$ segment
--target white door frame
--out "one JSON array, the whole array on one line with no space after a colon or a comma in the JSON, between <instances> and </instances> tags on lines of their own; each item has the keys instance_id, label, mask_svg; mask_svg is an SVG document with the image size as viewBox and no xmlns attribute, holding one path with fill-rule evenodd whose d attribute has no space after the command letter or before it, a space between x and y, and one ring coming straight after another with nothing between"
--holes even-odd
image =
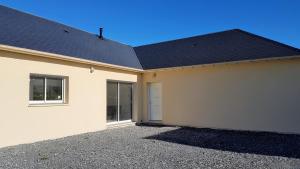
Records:
<instances>
[{"instance_id":1,"label":"white door frame","mask_svg":"<svg viewBox=\"0 0 300 169\"><path fill-rule=\"evenodd\" d=\"M106 84L106 88L107 88L107 84L110 82L117 83L117 88L118 92L117 90L118 95L117 106L118 106L117 110L117 114L118 118L117 121L110 122L106 122L107 125L119 124L131 122L133 121L134 105L134 82L121 81L111 80L107 80ZM131 86L131 112L132 110L131 115L131 119L127 120L121 120L120 122L120 106L119 108L120 100L120 83L130 84ZM107 115L107 109L106 111L106 117ZM106 94L107 96L107 93Z\"/></svg>"},{"instance_id":2,"label":"white door frame","mask_svg":"<svg viewBox=\"0 0 300 169\"><path fill-rule=\"evenodd\" d=\"M162 109L163 111L162 104L162 87L161 87L160 96L160 102L161 116L161 120L151 120L151 112L150 97L150 88L151 84L161 84L159 85L162 86L162 83L160 82L150 82L148 83L147 84L147 105L148 109L147 107L148 111L148 121L154 122L158 122L158 123L162 122L163 118L163 114Z\"/></svg>"}]
</instances>

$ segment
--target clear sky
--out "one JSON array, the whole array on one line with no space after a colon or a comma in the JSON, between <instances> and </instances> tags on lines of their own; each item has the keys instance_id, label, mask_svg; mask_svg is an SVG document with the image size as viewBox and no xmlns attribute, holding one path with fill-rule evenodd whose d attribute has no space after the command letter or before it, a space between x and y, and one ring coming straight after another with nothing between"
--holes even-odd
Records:
<instances>
[{"instance_id":1,"label":"clear sky","mask_svg":"<svg viewBox=\"0 0 300 169\"><path fill-rule=\"evenodd\" d=\"M192 36L231 29L238 28L282 42L300 49L300 0L218 0L120 0L0 0L1 4L7 6L68 25L97 35L99 26L104 27L104 36L110 39L116 40L123 43L135 46L169 40Z\"/></svg>"}]
</instances>

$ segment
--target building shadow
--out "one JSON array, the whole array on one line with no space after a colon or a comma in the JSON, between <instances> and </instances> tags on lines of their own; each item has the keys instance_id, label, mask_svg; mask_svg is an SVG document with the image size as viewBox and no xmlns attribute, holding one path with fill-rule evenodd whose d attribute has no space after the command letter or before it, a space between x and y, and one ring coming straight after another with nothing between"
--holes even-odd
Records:
<instances>
[{"instance_id":1,"label":"building shadow","mask_svg":"<svg viewBox=\"0 0 300 169\"><path fill-rule=\"evenodd\" d=\"M246 153L262 155L275 156L294 158L300 159L300 135L292 134L282 134L270 132L263 132L243 131L225 130L221 130L205 128L195 128L183 127L177 129L146 137L143 139L151 139L186 145L217 150L234 152L241 153Z\"/></svg>"}]
</instances>

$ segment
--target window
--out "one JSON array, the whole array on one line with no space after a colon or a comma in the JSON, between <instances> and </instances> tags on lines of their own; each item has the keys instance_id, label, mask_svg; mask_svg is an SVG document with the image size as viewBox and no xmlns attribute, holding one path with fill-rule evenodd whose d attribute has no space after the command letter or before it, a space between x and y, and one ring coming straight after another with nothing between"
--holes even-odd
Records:
<instances>
[{"instance_id":1,"label":"window","mask_svg":"<svg viewBox=\"0 0 300 169\"><path fill-rule=\"evenodd\" d=\"M48 76L36 75L31 75L30 78L30 91L29 102L34 104L45 103L64 103L65 79L61 77Z\"/></svg>"},{"instance_id":2,"label":"window","mask_svg":"<svg viewBox=\"0 0 300 169\"><path fill-rule=\"evenodd\" d=\"M131 120L132 116L132 85L131 83L111 82L107 82L107 121L108 123L112 122L129 121Z\"/></svg>"}]
</instances>

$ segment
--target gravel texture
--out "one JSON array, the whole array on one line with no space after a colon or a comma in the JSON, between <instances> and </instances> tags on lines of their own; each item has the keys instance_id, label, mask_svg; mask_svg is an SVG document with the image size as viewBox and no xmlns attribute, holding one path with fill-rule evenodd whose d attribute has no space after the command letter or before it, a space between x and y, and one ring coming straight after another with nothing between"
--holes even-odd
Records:
<instances>
[{"instance_id":1,"label":"gravel texture","mask_svg":"<svg viewBox=\"0 0 300 169\"><path fill-rule=\"evenodd\" d=\"M300 135L285 135L273 133L259 132L246 132L206 129L200 129L173 127L132 126L115 129L110 129L102 131L67 137L65 138L9 147L0 149L0 168L36 168L40 169L45 168L65 168L69 169L80 168L142 168L236 168L300 168Z\"/></svg>"}]
</instances>

